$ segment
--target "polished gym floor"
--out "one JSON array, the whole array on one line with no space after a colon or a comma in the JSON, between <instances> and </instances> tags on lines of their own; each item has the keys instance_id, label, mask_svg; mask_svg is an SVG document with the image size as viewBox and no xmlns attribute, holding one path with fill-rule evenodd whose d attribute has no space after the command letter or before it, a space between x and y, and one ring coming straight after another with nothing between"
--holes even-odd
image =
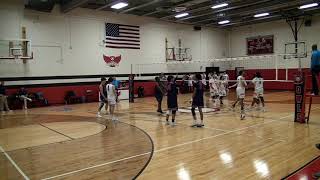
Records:
<instances>
[{"instance_id":1,"label":"polished gym floor","mask_svg":"<svg viewBox=\"0 0 320 180\"><path fill-rule=\"evenodd\" d=\"M209 111L204 114L205 128L191 128L192 117L190 112L179 112L176 118L177 126L165 125L165 116L156 113L156 103L153 97L141 98L130 104L125 100L119 103L116 110L119 120L115 122L111 121L109 116L105 115L101 118L96 118L97 103L92 103L29 109L27 111L19 110L1 115L0 124L0 180L13 179L75 179L131 179L135 178L152 180L159 179L178 179L182 180L201 179L281 179L295 171L320 155L320 151L315 148L313 144L320 143L320 104L313 104L309 124L294 123L294 97L293 92L279 92L271 91L265 93L266 105L266 112L254 109L248 110L252 97L248 91L246 99L247 110L245 120L240 120L239 107L234 110L230 109L230 104L235 99L232 91L220 111L213 112ZM191 94L179 95L179 105L181 109L188 109ZM206 98L206 107L211 107L212 103ZM163 109L166 105L164 100Z\"/></svg>"}]
</instances>

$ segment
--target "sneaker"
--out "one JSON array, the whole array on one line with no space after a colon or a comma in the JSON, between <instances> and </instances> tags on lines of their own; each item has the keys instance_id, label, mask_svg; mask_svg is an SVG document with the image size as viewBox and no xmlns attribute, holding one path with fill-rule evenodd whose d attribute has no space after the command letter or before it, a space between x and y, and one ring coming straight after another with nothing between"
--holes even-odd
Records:
<instances>
[{"instance_id":1,"label":"sneaker","mask_svg":"<svg viewBox=\"0 0 320 180\"><path fill-rule=\"evenodd\" d=\"M203 125L205 124L198 124L197 127L201 127L200 128L205 126Z\"/></svg>"},{"instance_id":2,"label":"sneaker","mask_svg":"<svg viewBox=\"0 0 320 180\"><path fill-rule=\"evenodd\" d=\"M245 114L241 114L240 117L241 120L244 120L245 118Z\"/></svg>"},{"instance_id":3,"label":"sneaker","mask_svg":"<svg viewBox=\"0 0 320 180\"><path fill-rule=\"evenodd\" d=\"M170 125L169 121L166 121L166 125Z\"/></svg>"},{"instance_id":4,"label":"sneaker","mask_svg":"<svg viewBox=\"0 0 320 180\"><path fill-rule=\"evenodd\" d=\"M102 117L100 113L97 113L97 117L101 118Z\"/></svg>"},{"instance_id":5,"label":"sneaker","mask_svg":"<svg viewBox=\"0 0 320 180\"><path fill-rule=\"evenodd\" d=\"M189 127L197 127L197 124L194 124Z\"/></svg>"}]
</instances>

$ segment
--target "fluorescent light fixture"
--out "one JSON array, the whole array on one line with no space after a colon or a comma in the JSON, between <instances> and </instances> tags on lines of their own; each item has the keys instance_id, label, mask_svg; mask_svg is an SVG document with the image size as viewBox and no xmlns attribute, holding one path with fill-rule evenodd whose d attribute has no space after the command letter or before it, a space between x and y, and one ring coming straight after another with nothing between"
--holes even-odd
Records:
<instances>
[{"instance_id":1,"label":"fluorescent light fixture","mask_svg":"<svg viewBox=\"0 0 320 180\"><path fill-rule=\"evenodd\" d=\"M112 5L111 8L116 9L120 9L125 7L128 6L128 3L120 2L119 3Z\"/></svg>"},{"instance_id":2,"label":"fluorescent light fixture","mask_svg":"<svg viewBox=\"0 0 320 180\"><path fill-rule=\"evenodd\" d=\"M213 9L214 9L225 7L229 5L226 3L221 3L223 4L218 4L211 7Z\"/></svg>"},{"instance_id":3,"label":"fluorescent light fixture","mask_svg":"<svg viewBox=\"0 0 320 180\"><path fill-rule=\"evenodd\" d=\"M183 13L175 15L175 18L179 18L184 17L189 15L189 13Z\"/></svg>"},{"instance_id":4,"label":"fluorescent light fixture","mask_svg":"<svg viewBox=\"0 0 320 180\"><path fill-rule=\"evenodd\" d=\"M268 13L260 13L262 14L258 14L254 15L255 18L267 16L270 14Z\"/></svg>"},{"instance_id":5,"label":"fluorescent light fixture","mask_svg":"<svg viewBox=\"0 0 320 180\"><path fill-rule=\"evenodd\" d=\"M299 9L304 9L313 7L318 6L318 3L310 3L312 4L308 4L300 6Z\"/></svg>"},{"instance_id":6,"label":"fluorescent light fixture","mask_svg":"<svg viewBox=\"0 0 320 180\"><path fill-rule=\"evenodd\" d=\"M229 20L226 20L218 22L218 24L223 25L221 24L226 24L230 22Z\"/></svg>"}]
</instances>

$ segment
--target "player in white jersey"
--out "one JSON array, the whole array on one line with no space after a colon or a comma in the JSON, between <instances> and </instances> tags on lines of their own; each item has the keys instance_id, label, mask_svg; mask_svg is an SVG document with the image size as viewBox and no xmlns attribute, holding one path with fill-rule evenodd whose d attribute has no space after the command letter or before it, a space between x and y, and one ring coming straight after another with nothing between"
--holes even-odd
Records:
<instances>
[{"instance_id":1,"label":"player in white jersey","mask_svg":"<svg viewBox=\"0 0 320 180\"><path fill-rule=\"evenodd\" d=\"M226 87L227 87L226 85L227 83L224 76L220 76L219 87L218 86L219 90L219 93L220 105L223 105L223 98L226 97L227 93Z\"/></svg>"},{"instance_id":2,"label":"player in white jersey","mask_svg":"<svg viewBox=\"0 0 320 180\"><path fill-rule=\"evenodd\" d=\"M265 106L263 94L264 93L263 80L264 82L263 78L259 72L256 72L255 78L252 81L252 82L254 85L254 89L253 100L251 106L252 109L255 104L259 105L260 103L261 102L263 110L262 108L263 112L264 110L264 106Z\"/></svg>"},{"instance_id":3,"label":"player in white jersey","mask_svg":"<svg viewBox=\"0 0 320 180\"><path fill-rule=\"evenodd\" d=\"M114 114L114 111L117 100L117 95L115 87L112 83L113 79L111 76L108 80L108 84L106 86L107 94L107 98L109 106L109 109L112 120L117 120Z\"/></svg>"},{"instance_id":4,"label":"player in white jersey","mask_svg":"<svg viewBox=\"0 0 320 180\"><path fill-rule=\"evenodd\" d=\"M227 95L229 91L228 87L229 79L229 75L225 72L227 71L223 72L223 78L225 82L226 90Z\"/></svg>"},{"instance_id":5,"label":"player in white jersey","mask_svg":"<svg viewBox=\"0 0 320 180\"><path fill-rule=\"evenodd\" d=\"M212 97L214 107L217 107L218 105L219 91L218 87L218 83L217 76L215 76L211 75L209 81L210 93L211 99Z\"/></svg>"},{"instance_id":6,"label":"player in white jersey","mask_svg":"<svg viewBox=\"0 0 320 180\"><path fill-rule=\"evenodd\" d=\"M206 78L206 74L204 73L202 73L201 77L202 75L202 81L203 85L207 86L205 85L207 85Z\"/></svg>"},{"instance_id":7,"label":"player in white jersey","mask_svg":"<svg viewBox=\"0 0 320 180\"><path fill-rule=\"evenodd\" d=\"M230 88L234 88L233 87L237 86L236 91L237 95L237 99L232 106L232 108L235 108L235 105L239 102L240 102L241 108L241 114L240 116L242 121L245 118L244 107L245 90L247 86L247 84L244 77L245 76L245 72L240 70L239 75L237 78L237 83L232 86L228 87Z\"/></svg>"}]
</instances>

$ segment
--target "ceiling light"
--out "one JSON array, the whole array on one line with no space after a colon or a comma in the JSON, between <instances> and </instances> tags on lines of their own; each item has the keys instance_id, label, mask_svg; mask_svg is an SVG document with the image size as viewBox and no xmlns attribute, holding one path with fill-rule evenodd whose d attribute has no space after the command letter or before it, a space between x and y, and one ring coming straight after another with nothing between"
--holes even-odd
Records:
<instances>
[{"instance_id":1,"label":"ceiling light","mask_svg":"<svg viewBox=\"0 0 320 180\"><path fill-rule=\"evenodd\" d=\"M318 6L318 3L310 3L312 4L308 4L300 6L299 9L304 9L313 7Z\"/></svg>"},{"instance_id":2,"label":"ceiling light","mask_svg":"<svg viewBox=\"0 0 320 180\"><path fill-rule=\"evenodd\" d=\"M226 20L218 22L218 24L223 25L221 24L226 24L230 22L229 20Z\"/></svg>"},{"instance_id":3,"label":"ceiling light","mask_svg":"<svg viewBox=\"0 0 320 180\"><path fill-rule=\"evenodd\" d=\"M182 14L175 15L175 18L179 18L184 17L189 15L189 13L180 13Z\"/></svg>"},{"instance_id":4,"label":"ceiling light","mask_svg":"<svg viewBox=\"0 0 320 180\"><path fill-rule=\"evenodd\" d=\"M211 7L213 9L221 8L229 5L226 3L221 3L223 4L218 4Z\"/></svg>"},{"instance_id":5,"label":"ceiling light","mask_svg":"<svg viewBox=\"0 0 320 180\"><path fill-rule=\"evenodd\" d=\"M120 2L116 4L111 6L111 8L116 9L120 9L125 7L128 6L128 3Z\"/></svg>"},{"instance_id":6,"label":"ceiling light","mask_svg":"<svg viewBox=\"0 0 320 180\"><path fill-rule=\"evenodd\" d=\"M262 13L254 15L255 18L267 16L270 14L268 13Z\"/></svg>"}]
</instances>

